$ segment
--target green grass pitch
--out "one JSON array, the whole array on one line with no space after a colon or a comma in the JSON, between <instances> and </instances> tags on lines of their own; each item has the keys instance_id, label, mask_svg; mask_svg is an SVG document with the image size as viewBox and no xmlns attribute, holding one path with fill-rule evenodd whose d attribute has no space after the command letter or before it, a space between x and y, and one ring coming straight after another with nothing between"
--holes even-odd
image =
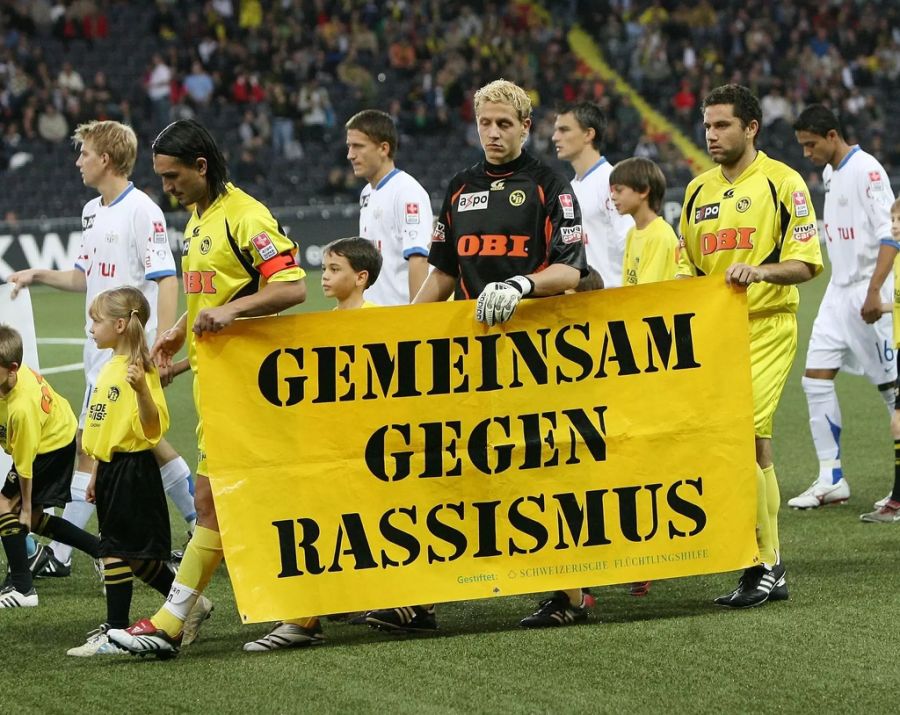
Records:
<instances>
[{"instance_id":1,"label":"green grass pitch","mask_svg":"<svg viewBox=\"0 0 900 715\"><path fill-rule=\"evenodd\" d=\"M891 624L900 607L900 526L861 524L857 516L886 494L892 481L891 442L884 405L864 379L840 376L837 384L844 418L844 466L854 491L850 504L810 513L782 510L780 524L792 600L745 612L724 612L711 605L711 598L734 587L735 574L656 582L648 598L632 599L621 586L598 590L598 605L589 624L540 632L521 632L516 621L535 607L536 597L514 597L445 605L439 609L439 635L401 640L361 628L325 622L327 644L320 648L254 655L241 653L241 644L262 634L266 626L241 626L225 570L219 570L208 592L217 605L198 642L169 663L125 657L67 658L64 653L103 619L106 605L89 559L76 553L72 578L39 581L40 607L0 612L4 684L0 690L0 712L73 713L118 710L135 713L226 712L390 712L394 713L585 712L889 712L897 674L897 652ZM816 469L800 379L811 322L828 277L824 275L802 288L799 353L777 416L775 450L783 502L809 485ZM38 288L33 293L39 337L81 337L82 297ZM167 391L172 417L171 443L193 464L195 459L191 397L186 376ZM43 368L80 361L80 347L45 345L39 353ZM53 385L76 406L82 398L82 373L78 371L49 376ZM161 597L136 584L132 616L152 614ZM308 309L330 308L312 274ZM185 540L179 515L172 513L174 544Z\"/></svg>"}]
</instances>

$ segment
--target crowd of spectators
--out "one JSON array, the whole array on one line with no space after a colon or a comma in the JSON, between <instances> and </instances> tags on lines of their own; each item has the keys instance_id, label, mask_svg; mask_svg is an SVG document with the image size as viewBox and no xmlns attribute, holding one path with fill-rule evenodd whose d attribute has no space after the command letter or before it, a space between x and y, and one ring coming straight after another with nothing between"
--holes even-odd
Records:
<instances>
[{"instance_id":1,"label":"crowd of spectators","mask_svg":"<svg viewBox=\"0 0 900 715\"><path fill-rule=\"evenodd\" d=\"M359 189L343 161L343 122L361 107L379 107L393 115L401 132L404 167L417 174L416 161L431 162L430 146L461 146L460 159L478 155L471 97L479 86L501 75L528 88L535 106L531 149L551 160L554 110L561 103L587 99L601 104L610 119L605 152L611 161L638 154L660 162L671 184L683 186L690 177L690 167L665 134L651 133L627 94L621 94L576 57L567 42L567 30L576 20L596 39L606 60L648 101L702 148L698 104L711 87L733 80L750 86L763 98L763 146L797 158L790 123L803 104L822 100L839 111L850 133L891 168L900 169L900 145L884 126L892 91L900 79L900 11L895 3L744 0L683 2L565 0L544 4L551 11L542 13L530 3L481 0L271 0L125 0L0 0L0 167L19 168L38 152L59 151L76 124L91 118L114 118L132 123L145 141L172 119L196 116L224 132L234 172L263 198L287 166L302 167L322 160L326 164L301 194L349 201ZM113 19L129 13L147 22L133 33L153 36L133 48L140 66L131 78L97 69L87 71L83 56L105 57L112 68L118 59L106 49ZM436 196L443 186L429 186L427 177L422 182ZM62 48L48 59L45 47Z\"/></svg>"}]
</instances>

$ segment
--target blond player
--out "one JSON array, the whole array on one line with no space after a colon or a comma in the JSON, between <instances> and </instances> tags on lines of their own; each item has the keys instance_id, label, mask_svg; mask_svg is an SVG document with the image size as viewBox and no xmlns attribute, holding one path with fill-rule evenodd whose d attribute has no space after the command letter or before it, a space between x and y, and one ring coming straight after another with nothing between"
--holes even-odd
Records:
<instances>
[{"instance_id":1,"label":"blond player","mask_svg":"<svg viewBox=\"0 0 900 715\"><path fill-rule=\"evenodd\" d=\"M727 284L747 288L750 329L751 368L756 449L757 497L757 537L761 561L745 570L735 591L715 599L717 604L738 609L788 598L784 567L780 558L777 522L780 498L771 449L773 416L796 352L797 336L796 313L800 298L795 285L809 280L823 270L814 211L806 185L797 172L757 150L755 145L761 122L760 101L745 87L731 84L715 88L703 101L703 120L709 154L719 166L696 177L687 187L680 225L681 240L678 275L724 275Z\"/></svg>"}]
</instances>

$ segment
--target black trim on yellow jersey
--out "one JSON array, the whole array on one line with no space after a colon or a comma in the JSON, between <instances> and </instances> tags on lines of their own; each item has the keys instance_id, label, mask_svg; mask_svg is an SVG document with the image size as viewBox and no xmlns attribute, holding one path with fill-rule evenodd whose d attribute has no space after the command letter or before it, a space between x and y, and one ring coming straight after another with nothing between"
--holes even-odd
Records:
<instances>
[{"instance_id":1,"label":"black trim on yellow jersey","mask_svg":"<svg viewBox=\"0 0 900 715\"><path fill-rule=\"evenodd\" d=\"M242 253L230 231L229 225L227 219L225 221L226 236L229 244L236 258L248 274L249 282L228 300L230 302L236 299L257 293L259 289L259 285L260 275Z\"/></svg>"},{"instance_id":2,"label":"black trim on yellow jersey","mask_svg":"<svg viewBox=\"0 0 900 715\"><path fill-rule=\"evenodd\" d=\"M698 195L703 188L703 184L699 184L696 190L693 194L689 199L685 206L686 215L689 217L693 217L693 205Z\"/></svg>"}]
</instances>

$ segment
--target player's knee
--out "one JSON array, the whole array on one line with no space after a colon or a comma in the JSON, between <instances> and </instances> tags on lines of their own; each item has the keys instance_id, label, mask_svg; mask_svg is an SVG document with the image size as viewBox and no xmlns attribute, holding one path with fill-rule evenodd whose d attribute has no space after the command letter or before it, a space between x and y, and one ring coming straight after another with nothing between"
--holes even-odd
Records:
<instances>
[{"instance_id":1,"label":"player's knee","mask_svg":"<svg viewBox=\"0 0 900 715\"><path fill-rule=\"evenodd\" d=\"M833 378L812 377L808 374L812 372L817 373L820 371L812 371L808 370L801 380L802 387L807 396L811 398L831 395L835 390Z\"/></svg>"}]
</instances>

